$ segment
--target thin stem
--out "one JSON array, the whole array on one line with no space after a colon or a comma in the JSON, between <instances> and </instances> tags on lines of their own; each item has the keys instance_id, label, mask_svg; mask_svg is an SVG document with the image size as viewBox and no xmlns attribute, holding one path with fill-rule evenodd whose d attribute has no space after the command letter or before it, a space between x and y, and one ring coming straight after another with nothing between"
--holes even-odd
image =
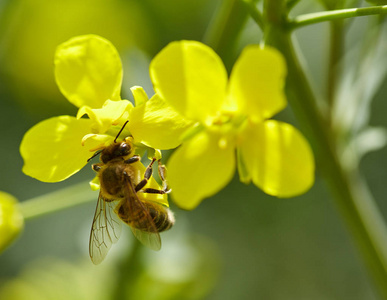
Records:
<instances>
[{"instance_id":1,"label":"thin stem","mask_svg":"<svg viewBox=\"0 0 387 300\"><path fill-rule=\"evenodd\" d=\"M266 11L267 20L270 25L266 34L266 43L273 45L281 51L287 61L288 73L286 89L289 101L298 120L303 128L313 147L319 169L331 190L339 210L362 254L365 262L377 285L381 294L387 299L387 232L385 223L374 200L368 192L366 185L357 171L349 172L343 168L337 155L335 141L332 137L332 133L326 121L322 116L316 105L316 99L295 52L287 26L283 11L279 11L281 0L267 0Z\"/></svg>"},{"instance_id":2,"label":"thin stem","mask_svg":"<svg viewBox=\"0 0 387 300\"><path fill-rule=\"evenodd\" d=\"M343 20L336 20L331 22L330 33L330 45L328 70L327 85L327 101L329 113L328 114L328 123L331 123L332 116L332 112L334 105L335 96L337 88L337 84L339 80L341 74L340 65L344 49L344 24Z\"/></svg>"},{"instance_id":3,"label":"thin stem","mask_svg":"<svg viewBox=\"0 0 387 300\"><path fill-rule=\"evenodd\" d=\"M67 187L57 191L40 196L24 201L20 203L20 208L23 215L25 219L29 219L37 217L43 215L51 213L95 200L96 202L97 197L96 193L91 190L88 182L83 182L78 184Z\"/></svg>"},{"instance_id":4,"label":"thin stem","mask_svg":"<svg viewBox=\"0 0 387 300\"><path fill-rule=\"evenodd\" d=\"M246 7L250 14L250 15L252 18L260 28L262 30L264 30L265 23L264 22L263 17L261 13L256 6L256 5L255 1L247 0L241 0L243 4L245 4Z\"/></svg>"},{"instance_id":5,"label":"thin stem","mask_svg":"<svg viewBox=\"0 0 387 300\"><path fill-rule=\"evenodd\" d=\"M293 9L295 5L297 5L300 0L288 0L286 4L287 9L288 13L291 9Z\"/></svg>"},{"instance_id":6,"label":"thin stem","mask_svg":"<svg viewBox=\"0 0 387 300\"><path fill-rule=\"evenodd\" d=\"M288 22L291 29L299 28L307 25L334 20L350 18L371 15L387 14L387 5L383 6L377 6L361 8L342 9L338 10L327 11L302 15L298 16Z\"/></svg>"}]
</instances>

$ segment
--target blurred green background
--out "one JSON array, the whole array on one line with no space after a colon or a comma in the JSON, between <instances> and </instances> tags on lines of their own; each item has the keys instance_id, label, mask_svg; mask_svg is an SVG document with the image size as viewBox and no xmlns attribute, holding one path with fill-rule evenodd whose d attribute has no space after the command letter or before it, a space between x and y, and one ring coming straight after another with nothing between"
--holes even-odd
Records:
<instances>
[{"instance_id":1,"label":"blurred green background","mask_svg":"<svg viewBox=\"0 0 387 300\"><path fill-rule=\"evenodd\" d=\"M103 264L95 268L88 258L88 238L97 198L87 204L28 221L20 238L0 256L0 299L60 299L59 294L65 299L110 299L128 285L133 299L377 299L367 273L330 196L318 175L313 188L303 196L290 199L277 199L266 195L252 185L246 186L240 183L236 176L228 187L190 212L180 210L171 204L176 216L176 225L170 232L163 234L163 249L156 254L144 249L135 264L127 260L133 246L130 230L124 231L118 244L114 246ZM57 45L76 35L94 33L109 39L119 50L124 68L123 98L130 98L129 87L141 84L151 96L152 89L148 75L149 60L171 40L188 39L202 40L208 31L221 4L222 0L141 0L88 0L84 1L0 0L0 129L1 137L0 158L1 172L0 189L13 195L22 201L93 178L93 171L88 167L64 182L53 184L41 183L23 174L19 146L24 133L33 125L50 116L76 114L76 108L67 102L55 85L53 73L53 55ZM296 36L316 92L322 99L325 95L326 67L329 35L328 24L317 24L298 31ZM387 168L387 150L383 148L364 157L361 167L383 214L387 216L386 188ZM387 83L386 79L372 102L370 124L387 128L386 110ZM261 34L252 21L247 21L239 38L233 61L245 44L259 42ZM370 18L363 18L355 21L347 35L347 49L355 48L357 39ZM300 1L294 13L318 11L322 9L318 1ZM291 108L287 108L279 117L296 124L292 117Z\"/></svg>"}]
</instances>

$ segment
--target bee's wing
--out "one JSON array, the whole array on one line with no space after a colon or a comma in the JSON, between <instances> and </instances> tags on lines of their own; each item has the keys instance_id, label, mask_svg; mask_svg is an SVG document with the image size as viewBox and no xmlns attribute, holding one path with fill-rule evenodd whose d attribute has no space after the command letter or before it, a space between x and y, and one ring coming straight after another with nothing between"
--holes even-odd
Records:
<instances>
[{"instance_id":1,"label":"bee's wing","mask_svg":"<svg viewBox=\"0 0 387 300\"><path fill-rule=\"evenodd\" d=\"M138 197L134 187L129 177L125 177L126 183L124 190L125 190L125 198L122 204L125 208L124 209L130 213L130 217L133 224L141 224L141 226L144 230L139 229L134 227L133 225L129 224L132 231L135 237L144 245L148 247L153 250L157 251L161 249L161 239L158 231L151 216L145 206Z\"/></svg>"},{"instance_id":2,"label":"bee's wing","mask_svg":"<svg viewBox=\"0 0 387 300\"><path fill-rule=\"evenodd\" d=\"M144 245L155 251L159 251L161 248L161 239L159 233L157 232L151 233L153 232L146 232L138 229L131 226L132 227L130 227L135 237Z\"/></svg>"},{"instance_id":3,"label":"bee's wing","mask_svg":"<svg viewBox=\"0 0 387 300\"><path fill-rule=\"evenodd\" d=\"M114 212L114 208L118 202L112 201L108 202L104 200L100 192L95 213L92 224L89 243L89 254L91 259L94 264L98 264L102 262L111 247L112 243L116 243L118 241L121 231L121 221Z\"/></svg>"}]
</instances>

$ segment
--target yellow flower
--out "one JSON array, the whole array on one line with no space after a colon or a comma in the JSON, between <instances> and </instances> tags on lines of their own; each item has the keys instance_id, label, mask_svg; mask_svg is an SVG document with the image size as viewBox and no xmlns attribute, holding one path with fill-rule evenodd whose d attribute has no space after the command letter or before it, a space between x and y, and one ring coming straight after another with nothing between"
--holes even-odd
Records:
<instances>
[{"instance_id":1,"label":"yellow flower","mask_svg":"<svg viewBox=\"0 0 387 300\"><path fill-rule=\"evenodd\" d=\"M23 228L24 223L22 214L19 209L18 201L12 196L4 192L0 191L0 252L4 250L20 233Z\"/></svg>"},{"instance_id":2,"label":"yellow flower","mask_svg":"<svg viewBox=\"0 0 387 300\"><path fill-rule=\"evenodd\" d=\"M225 68L219 56L209 47L195 41L170 42L152 61L150 68L151 79L157 94L187 120L196 125L183 135L185 141L181 147L174 152L168 163L168 178L173 191L172 195L178 205L186 209L193 209L205 198L215 194L231 180L237 165L241 181L247 183L251 181L268 194L279 197L292 197L306 192L314 182L314 159L309 144L299 131L291 125L278 121L269 119L287 105L283 90L286 66L282 55L275 49L256 46L246 47L234 66L229 79Z\"/></svg>"},{"instance_id":3,"label":"yellow flower","mask_svg":"<svg viewBox=\"0 0 387 300\"><path fill-rule=\"evenodd\" d=\"M24 160L23 172L28 175L44 182L56 182L64 180L79 171L87 162L94 152L112 143L118 132L126 121L131 120L123 131L121 137L133 136L136 146L143 150L148 150L148 155L157 154L153 148L166 149L176 147L179 143L178 136L188 125L185 121L172 115L172 120L168 113L171 109L156 95L149 100L142 87L135 87L131 88L136 104L136 108L127 100L122 100L120 96L123 72L119 55L114 46L107 40L95 35L77 36L58 46L55 56L55 78L62 94L79 109L76 117L66 115L47 119L33 126L24 136L19 150ZM171 127L171 131L163 132L159 135L154 133L159 125L166 124ZM163 115L155 129L154 119ZM157 188L155 180L151 180L150 186ZM139 169L144 168L139 162ZM166 199L165 194L161 197Z\"/></svg>"}]
</instances>

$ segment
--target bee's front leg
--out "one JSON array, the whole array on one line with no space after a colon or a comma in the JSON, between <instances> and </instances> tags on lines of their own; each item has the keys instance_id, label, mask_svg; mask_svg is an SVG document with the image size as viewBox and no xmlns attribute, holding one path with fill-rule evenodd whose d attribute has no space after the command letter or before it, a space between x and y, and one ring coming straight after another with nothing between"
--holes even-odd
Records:
<instances>
[{"instance_id":1,"label":"bee's front leg","mask_svg":"<svg viewBox=\"0 0 387 300\"><path fill-rule=\"evenodd\" d=\"M135 155L129 158L130 159L125 160L125 163L129 164L134 163L140 161L141 157L139 155Z\"/></svg>"},{"instance_id":2,"label":"bee's front leg","mask_svg":"<svg viewBox=\"0 0 387 300\"><path fill-rule=\"evenodd\" d=\"M93 170L97 172L101 170L102 167L100 163L96 163L98 164L93 164L92 167Z\"/></svg>"}]
</instances>

